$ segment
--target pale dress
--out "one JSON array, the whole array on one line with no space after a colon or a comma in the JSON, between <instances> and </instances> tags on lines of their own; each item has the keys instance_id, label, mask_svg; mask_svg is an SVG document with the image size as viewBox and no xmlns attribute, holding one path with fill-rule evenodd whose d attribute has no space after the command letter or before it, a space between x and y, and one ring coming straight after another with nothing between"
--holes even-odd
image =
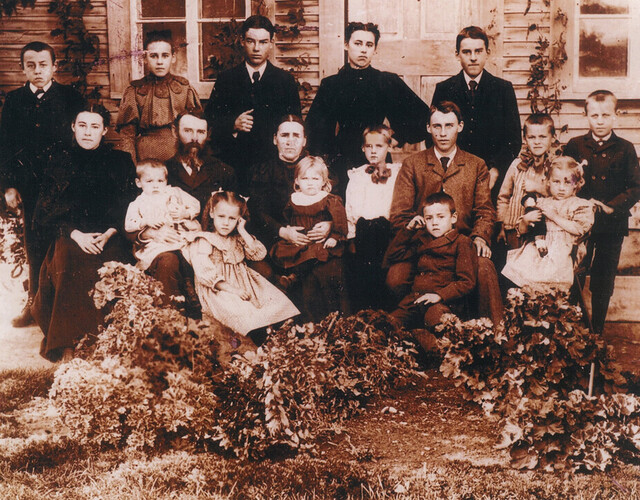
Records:
<instances>
[{"instance_id":1,"label":"pale dress","mask_svg":"<svg viewBox=\"0 0 640 500\"><path fill-rule=\"evenodd\" d=\"M137 267L144 270L148 269L155 258L161 253L179 250L183 248L192 232L201 230L200 224L196 219L200 212L200 202L195 198L180 188L172 186L168 186L160 193L152 195L141 193L129 206L125 218L125 231L130 232L142 231L148 227L150 221L163 220L165 225L173 229L180 240L169 244L163 240L157 240L152 236L143 239L140 235L134 244L134 255L137 260ZM177 220L172 218L170 212L173 206L186 210L188 218ZM153 233L153 229L148 232Z\"/></svg>"},{"instance_id":2,"label":"pale dress","mask_svg":"<svg viewBox=\"0 0 640 500\"><path fill-rule=\"evenodd\" d=\"M552 198L545 198L538 200L538 207L554 210L562 217L577 223L580 228L580 235L574 235L566 231L548 218L546 219L547 233L545 238L548 252L545 256L541 256L534 242L529 242L517 249L508 252L506 265L502 271L503 275L520 287L525 285L536 286L553 286L566 289L572 285L574 280L574 247L591 228L594 221L594 207L590 201L574 196L561 200L556 200Z\"/></svg>"},{"instance_id":3,"label":"pale dress","mask_svg":"<svg viewBox=\"0 0 640 500\"><path fill-rule=\"evenodd\" d=\"M390 216L390 211L396 179L401 166L400 163L386 164L390 171L390 175L385 182L373 183L371 174L365 172L370 165L365 165L348 171L349 182L346 189L345 200L345 207L348 224L348 239L354 238L356 233L356 225L359 218L371 220L382 217L388 220Z\"/></svg>"},{"instance_id":4,"label":"pale dress","mask_svg":"<svg viewBox=\"0 0 640 500\"><path fill-rule=\"evenodd\" d=\"M195 240L187 246L184 252L194 269L196 291L201 302L203 314L211 316L238 333L244 335L253 330L271 325L298 315L299 311L287 296L257 272L247 266L245 258L256 261L261 260L266 256L266 249L260 241L254 239L254 245L250 248L238 234L224 237L216 233L201 232ZM216 283L223 281L250 294L250 300L244 300L234 293L223 291L204 285L200 279L204 276L211 276Z\"/></svg>"}]
</instances>

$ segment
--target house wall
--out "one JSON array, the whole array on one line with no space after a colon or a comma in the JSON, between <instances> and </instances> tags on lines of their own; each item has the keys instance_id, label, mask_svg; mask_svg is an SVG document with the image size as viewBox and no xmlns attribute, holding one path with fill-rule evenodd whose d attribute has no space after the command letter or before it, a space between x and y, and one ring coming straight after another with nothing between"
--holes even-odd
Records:
<instances>
[{"instance_id":1,"label":"house wall","mask_svg":"<svg viewBox=\"0 0 640 500\"><path fill-rule=\"evenodd\" d=\"M58 57L62 57L64 46L63 37L52 37L50 32L57 27L57 16L48 12L49 0L37 0L34 8L20 8L14 16L0 18L0 95L24 84L25 78L19 63L20 50L27 43L38 40L48 43L54 48ZM303 97L303 105L307 111L319 84L318 54L319 38L319 0L303 0L305 24L299 37L283 37L278 35L274 53L275 63L281 67L292 70L300 82L306 82L311 85L311 92ZM100 60L88 77L89 86L102 86L100 91L105 105L112 113L112 122L115 122L119 100L110 98L107 11L107 0L92 0L93 9L84 18L85 24L90 32L97 35L100 41L99 53ZM290 0L275 0L273 14L269 13L278 25L289 27L293 26L288 17L289 10L296 8L298 2ZM70 83L71 77L68 73L58 72L55 79L62 83ZM110 131L108 140L117 141L117 135Z\"/></svg>"},{"instance_id":2,"label":"house wall","mask_svg":"<svg viewBox=\"0 0 640 500\"><path fill-rule=\"evenodd\" d=\"M529 32L529 26L536 23L544 36L549 37L551 28L551 7L541 0L532 0L530 11L525 15L527 0L504 0L504 31L501 36L503 45L502 56L503 77L513 83L518 100L522 120L531 112L527 98L528 88L526 84L529 74L529 56L535 53L535 47L538 36L538 31ZM567 132L560 135L559 140L564 143L574 136L585 134L588 130L588 124L583 111L583 101L562 100L562 108L558 116L554 116L558 130L565 125L569 126ZM636 100L621 100L619 104L620 112L616 129L620 136L634 143L636 150L640 154L640 102Z\"/></svg>"}]
</instances>

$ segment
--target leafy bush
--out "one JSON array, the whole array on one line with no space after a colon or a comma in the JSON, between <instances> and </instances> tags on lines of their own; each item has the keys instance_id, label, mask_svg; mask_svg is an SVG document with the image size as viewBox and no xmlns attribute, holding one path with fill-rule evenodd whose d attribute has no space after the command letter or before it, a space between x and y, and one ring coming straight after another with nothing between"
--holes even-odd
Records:
<instances>
[{"instance_id":1,"label":"leafy bush","mask_svg":"<svg viewBox=\"0 0 640 500\"><path fill-rule=\"evenodd\" d=\"M6 263L12 268L11 273L11 278L16 278L21 275L27 264L25 251L23 243L24 223L21 216L8 211L3 207L4 199L0 204L0 263Z\"/></svg>"},{"instance_id":2,"label":"leafy bush","mask_svg":"<svg viewBox=\"0 0 640 500\"><path fill-rule=\"evenodd\" d=\"M587 388L590 364L595 362L610 391L625 383L601 337L592 333L583 323L581 309L570 303L567 293L556 291L543 292L525 288L509 290L504 323L497 328L485 319L462 322L452 314L446 317L441 328L444 337L438 341L445 357L439 370L462 388L465 398L481 404L487 413L498 412L504 419L501 447L510 447L514 466L520 468L563 468L566 460L571 461L571 467L604 470L618 451L621 440L632 444L638 435L631 423L640 401L633 396L615 395L589 399L579 388ZM604 409L620 406L621 398L626 398L622 417L614 410Z\"/></svg>"},{"instance_id":3,"label":"leafy bush","mask_svg":"<svg viewBox=\"0 0 640 500\"><path fill-rule=\"evenodd\" d=\"M57 370L50 397L75 439L83 443L140 449L161 448L177 445L218 445L241 457L260 457L277 448L295 450L312 448L318 434L332 424L346 419L391 385L406 383L417 373L411 344L404 344L403 333L387 314L365 311L350 318L339 318L335 313L321 323L298 326L290 322L271 334L265 346L236 357L226 370L218 363L218 338L222 338L223 326L188 322L174 309L160 307L160 286L133 266L108 262L100 271L101 280L95 286L93 296L97 307L111 307L105 326L96 337L84 341L79 351L85 359L75 359Z\"/></svg>"}]
</instances>

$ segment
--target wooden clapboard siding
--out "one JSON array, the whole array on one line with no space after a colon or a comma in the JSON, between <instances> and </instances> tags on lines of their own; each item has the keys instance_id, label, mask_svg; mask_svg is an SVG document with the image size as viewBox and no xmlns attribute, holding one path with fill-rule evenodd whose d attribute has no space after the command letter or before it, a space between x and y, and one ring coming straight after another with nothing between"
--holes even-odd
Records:
<instances>
[{"instance_id":1,"label":"wooden clapboard siding","mask_svg":"<svg viewBox=\"0 0 640 500\"><path fill-rule=\"evenodd\" d=\"M291 71L300 83L309 83L313 89L306 96L301 94L303 113L306 115L320 82L319 63L320 4L318 0L305 0L302 4L304 10L305 26L301 26L301 33L299 37L291 38L287 36L277 35L273 59L276 65L284 69ZM282 27L288 27L292 26L289 20L288 11L297 8L298 3L290 0L275 0L274 15L276 24Z\"/></svg>"},{"instance_id":2,"label":"wooden clapboard siding","mask_svg":"<svg viewBox=\"0 0 640 500\"><path fill-rule=\"evenodd\" d=\"M48 12L49 0L37 0L34 8L19 8L17 13L10 17L3 17L0 21L0 66L3 70L0 74L0 92L5 93L25 83L25 79L19 64L20 51L25 44L34 41L42 41L51 45L60 59L65 46L62 37L51 37L51 30L58 28L58 19L56 15ZM104 100L104 104L112 113L112 123L115 122L118 102L108 98L110 94L109 81L109 63L107 17L107 0L92 0L92 7L84 18L85 25L91 34L97 35L99 42L99 60L87 78L89 86L101 86L100 93ZM62 83L69 83L72 79L70 74L60 71L55 76L56 80ZM113 140L113 135L109 134L106 139Z\"/></svg>"},{"instance_id":3,"label":"wooden clapboard siding","mask_svg":"<svg viewBox=\"0 0 640 500\"><path fill-rule=\"evenodd\" d=\"M531 4L530 11L525 15L527 0L504 0L504 33L502 39L502 58L503 76L514 84L522 119L523 121L530 112L530 106L527 97L529 89L526 84L529 74L529 56L535 52L535 46L539 33L528 29L530 25L536 24L544 35L549 38L551 29L551 16L550 7L543 2L534 0ZM554 117L559 130L565 124L568 128L566 133L560 135L561 142L566 143L570 138L587 132L588 128L581 101L563 100L560 114ZM624 100L619 102L620 114L618 120L617 129L622 136L634 143L636 149L640 154L640 102L636 100Z\"/></svg>"}]
</instances>

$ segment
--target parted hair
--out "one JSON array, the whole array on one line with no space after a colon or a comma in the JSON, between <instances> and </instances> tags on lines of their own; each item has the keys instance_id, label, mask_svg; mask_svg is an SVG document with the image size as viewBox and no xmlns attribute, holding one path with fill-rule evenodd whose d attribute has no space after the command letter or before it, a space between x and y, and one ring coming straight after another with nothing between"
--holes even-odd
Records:
<instances>
[{"instance_id":1,"label":"parted hair","mask_svg":"<svg viewBox=\"0 0 640 500\"><path fill-rule=\"evenodd\" d=\"M559 156L552 160L551 164L546 174L547 181L550 178L554 170L564 170L570 172L570 177L576 188L577 191L585 184L584 177L583 163L579 163L573 158L566 156Z\"/></svg>"},{"instance_id":2,"label":"parted hair","mask_svg":"<svg viewBox=\"0 0 640 500\"><path fill-rule=\"evenodd\" d=\"M467 38L483 40L485 48L488 52L489 48L489 41L488 37L486 33L482 28L475 26L469 26L462 29L459 33L456 38L456 52L457 54L460 50L461 41Z\"/></svg>"},{"instance_id":3,"label":"parted hair","mask_svg":"<svg viewBox=\"0 0 640 500\"><path fill-rule=\"evenodd\" d=\"M327 165L321 157L317 156L307 156L298 162L295 169L294 191L300 191L297 179L309 170L313 169L319 172L324 182L322 188L324 191L331 192L332 187L329 178L329 173Z\"/></svg>"},{"instance_id":4,"label":"parted hair","mask_svg":"<svg viewBox=\"0 0 640 500\"><path fill-rule=\"evenodd\" d=\"M78 112L74 118L74 124L78 115L83 112L95 113L101 116L103 120L103 124L105 128L110 126L111 118L111 114L102 104L94 102L87 102Z\"/></svg>"},{"instance_id":5,"label":"parted hair","mask_svg":"<svg viewBox=\"0 0 640 500\"><path fill-rule=\"evenodd\" d=\"M451 101L441 101L430 106L430 116L432 116L437 111L438 111L444 114L450 113L454 113L458 120L458 122L462 122L462 114L460 109L457 104Z\"/></svg>"},{"instance_id":6,"label":"parted hair","mask_svg":"<svg viewBox=\"0 0 640 500\"><path fill-rule=\"evenodd\" d=\"M269 32L271 39L275 35L276 30L271 21L267 17L259 15L252 15L246 19L242 25L241 30L242 37L244 38L249 29L264 29Z\"/></svg>"},{"instance_id":7,"label":"parted hair","mask_svg":"<svg viewBox=\"0 0 640 500\"><path fill-rule=\"evenodd\" d=\"M235 192L221 190L212 193L202 213L201 219L202 230L210 232L215 231L213 221L211 214L216 206L221 202L226 202L239 208L239 213L241 217L246 217L248 212L246 200Z\"/></svg>"}]
</instances>

